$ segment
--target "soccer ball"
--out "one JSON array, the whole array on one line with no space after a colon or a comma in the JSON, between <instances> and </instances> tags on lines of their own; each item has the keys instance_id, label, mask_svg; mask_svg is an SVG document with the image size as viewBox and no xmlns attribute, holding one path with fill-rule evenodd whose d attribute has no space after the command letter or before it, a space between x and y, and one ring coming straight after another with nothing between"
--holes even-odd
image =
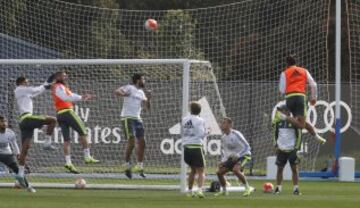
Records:
<instances>
[{"instance_id":1,"label":"soccer ball","mask_svg":"<svg viewBox=\"0 0 360 208\"><path fill-rule=\"evenodd\" d=\"M146 19L145 26L144 24L145 29L149 31L153 31L157 30L158 26L158 24L156 20L152 19L148 19L147 21Z\"/></svg>"},{"instance_id":2,"label":"soccer ball","mask_svg":"<svg viewBox=\"0 0 360 208\"><path fill-rule=\"evenodd\" d=\"M264 183L263 186L263 192L266 193L271 193L273 191L274 187L272 183L266 182L268 183Z\"/></svg>"},{"instance_id":3,"label":"soccer ball","mask_svg":"<svg viewBox=\"0 0 360 208\"><path fill-rule=\"evenodd\" d=\"M86 186L86 181L82 178L77 178L75 182L75 188L78 189L84 189Z\"/></svg>"}]
</instances>

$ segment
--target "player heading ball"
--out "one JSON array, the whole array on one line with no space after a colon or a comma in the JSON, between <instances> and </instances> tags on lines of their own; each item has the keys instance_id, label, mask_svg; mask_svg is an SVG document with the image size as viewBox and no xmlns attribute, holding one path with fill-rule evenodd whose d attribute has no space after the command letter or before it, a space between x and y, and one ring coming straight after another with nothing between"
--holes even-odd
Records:
<instances>
[{"instance_id":1,"label":"player heading ball","mask_svg":"<svg viewBox=\"0 0 360 208\"><path fill-rule=\"evenodd\" d=\"M150 108L151 91L145 89L145 75L138 73L134 73L132 79L132 84L122 86L115 91L116 96L124 97L123 107L121 113L121 122L123 127L123 131L127 140L127 144L125 154L125 163L126 167L125 174L130 180L132 177L132 172L138 172L141 178L145 178L143 160L144 160L145 142L145 132L143 122L141 118L141 111L143 106L148 109ZM135 147L136 143L136 155L137 163L133 168L130 162L132 152Z\"/></svg>"}]
</instances>

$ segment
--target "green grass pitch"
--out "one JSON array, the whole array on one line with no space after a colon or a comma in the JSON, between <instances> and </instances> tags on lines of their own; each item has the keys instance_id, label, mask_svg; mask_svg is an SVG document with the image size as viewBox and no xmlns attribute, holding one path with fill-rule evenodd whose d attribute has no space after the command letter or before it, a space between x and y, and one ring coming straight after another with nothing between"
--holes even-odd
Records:
<instances>
[{"instance_id":1,"label":"green grass pitch","mask_svg":"<svg viewBox=\"0 0 360 208\"><path fill-rule=\"evenodd\" d=\"M312 208L323 207L330 208L339 207L343 208L350 207L360 207L360 183L322 182L302 182L300 186L303 196L292 196L292 186L290 182L286 182L283 187L283 192L279 195L265 194L260 191L263 181L251 181L251 185L255 186L258 190L251 196L246 198L242 197L240 193L230 193L230 195L225 197L214 197L212 193L206 193L206 198L202 199L193 198L189 198L177 191L151 191L129 190L85 190L63 189L38 189L36 194L29 193L24 190L9 188L0 188L0 207L3 208L98 208L158 208L162 207L177 208L193 207L194 208L205 208L248 207L255 208L259 207L266 208L297 207Z\"/></svg>"}]
</instances>

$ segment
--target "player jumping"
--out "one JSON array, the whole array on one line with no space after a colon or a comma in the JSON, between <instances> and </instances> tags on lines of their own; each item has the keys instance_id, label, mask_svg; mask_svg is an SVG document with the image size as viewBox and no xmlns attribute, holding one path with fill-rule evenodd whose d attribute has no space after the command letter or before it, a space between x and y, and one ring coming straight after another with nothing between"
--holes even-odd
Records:
<instances>
[{"instance_id":1,"label":"player jumping","mask_svg":"<svg viewBox=\"0 0 360 208\"><path fill-rule=\"evenodd\" d=\"M205 161L203 149L203 141L207 134L205 126L205 121L199 116L201 111L201 105L197 102L190 102L190 114L183 119L182 124L182 130L184 153L184 160L187 165L191 168L188 178L188 196L195 197L204 198L204 195L202 189L205 179ZM194 192L193 190L193 186L196 174L198 176L197 180L198 190Z\"/></svg>"},{"instance_id":2,"label":"player jumping","mask_svg":"<svg viewBox=\"0 0 360 208\"><path fill-rule=\"evenodd\" d=\"M16 137L14 132L10 129L9 130L8 125L6 119L2 116L0 116L0 162L4 164L15 173L15 177L19 183L22 187L27 189L30 192L34 193L37 191L31 186L30 186L25 176L19 174L19 167L17 163L16 164L16 160L15 155L18 159L20 155L20 153L19 148L16 141Z\"/></svg>"},{"instance_id":3,"label":"player jumping","mask_svg":"<svg viewBox=\"0 0 360 208\"><path fill-rule=\"evenodd\" d=\"M314 106L317 100L317 85L313 78L308 71L304 68L296 66L296 62L294 56L290 56L286 58L287 63L287 67L284 72L281 73L279 86L279 90L282 95L285 95L286 101L286 105L290 112L291 112L292 116L288 116L277 111L277 115L280 119L285 120L300 129L305 129L322 144L323 144L327 141L315 132L313 127L306 121L306 113L307 107L306 100L306 92L307 82L310 86L311 90L311 95L310 104Z\"/></svg>"},{"instance_id":4,"label":"player jumping","mask_svg":"<svg viewBox=\"0 0 360 208\"><path fill-rule=\"evenodd\" d=\"M245 185L245 191L243 196L249 196L252 192L249 185L247 180L243 172L244 167L247 162L251 160L251 149L249 144L241 133L233 128L233 122L231 118L225 117L222 121L220 125L221 129L224 133L221 140L222 144L222 159L218 169L217 174L219 181L222 187L222 191L221 191L214 196L228 195L226 184L225 175L227 172L232 171L237 178Z\"/></svg>"},{"instance_id":5,"label":"player jumping","mask_svg":"<svg viewBox=\"0 0 360 208\"><path fill-rule=\"evenodd\" d=\"M144 90L145 84L145 78L143 74L135 73L132 78L132 83L121 87L114 91L117 96L124 97L123 107L121 113L121 120L127 143L125 154L125 159L126 167L125 174L130 180L132 177L132 171L139 172L141 177L145 178L143 161L144 159L145 144L144 133L144 128L142 120L140 116L143 104L148 110L150 107L151 94L150 91ZM135 139L136 141L136 149L137 165L133 169L130 162L130 158L133 150L135 146Z\"/></svg>"},{"instance_id":6,"label":"player jumping","mask_svg":"<svg viewBox=\"0 0 360 208\"><path fill-rule=\"evenodd\" d=\"M31 144L31 140L33 136L34 129L39 128L46 127L46 140L44 145L44 149L53 150L57 148L51 145L51 136L53 132L56 125L56 118L49 116L33 115L33 98L43 93L45 89L50 87L52 83L46 83L37 87L28 86L29 82L26 77L18 77L16 81L17 86L15 90L15 96L20 116L19 117L20 122L19 124L21 135L22 145L21 149L21 153L19 157L19 175L24 177L25 164L26 158Z\"/></svg>"},{"instance_id":7,"label":"player jumping","mask_svg":"<svg viewBox=\"0 0 360 208\"><path fill-rule=\"evenodd\" d=\"M80 138L81 145L83 146L85 164L98 163L100 161L93 158L90 153L90 146L87 139L87 131L83 121L81 119L73 110L74 105L73 102L82 101L87 101L92 99L95 97L92 95L86 94L82 96L72 92L71 91L66 84L67 76L66 72L58 72L54 74L55 83L52 87L52 95L55 108L57 112L57 118L59 125L61 129L64 140L64 152L66 164L65 163L65 168L72 173L78 174L79 172L76 168L71 162L70 149L70 127L74 130L79 134Z\"/></svg>"}]
</instances>

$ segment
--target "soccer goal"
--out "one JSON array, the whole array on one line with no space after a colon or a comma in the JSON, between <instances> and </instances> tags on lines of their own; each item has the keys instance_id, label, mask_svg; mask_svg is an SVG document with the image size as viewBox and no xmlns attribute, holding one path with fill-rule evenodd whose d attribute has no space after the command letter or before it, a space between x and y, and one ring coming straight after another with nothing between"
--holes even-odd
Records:
<instances>
[{"instance_id":1,"label":"soccer goal","mask_svg":"<svg viewBox=\"0 0 360 208\"><path fill-rule=\"evenodd\" d=\"M190 100L199 101L203 107L202 115L208 122L208 126L211 130L209 141L205 141L205 150L210 143L208 151L212 151L211 143L217 146L213 157L209 157L209 164L216 165L217 157L220 153L218 139L211 142L211 138L221 134L216 120L225 115L225 112L210 62L205 61L182 59L127 59L111 60L107 59L81 60L44 59L20 60L0 60L0 70L7 82L7 89L3 88L8 109L8 116L14 129L19 133L16 124L17 110L14 104L13 90L15 85L14 81L17 76L24 75L28 78L32 85L38 85L45 81L48 76L57 71L65 71L69 76L68 85L73 91L81 94L86 93L96 94L97 98L93 102L76 102L75 111L85 122L87 129L92 152L96 158L100 159L101 163L97 165L84 165L81 146L78 142L78 136L76 132L72 132L72 159L82 174L78 175L67 173L64 168L64 159L62 147L63 139L59 128L57 127L53 136L53 142L59 149L51 152L42 149L42 144L45 135L40 131L35 131L34 138L34 144L30 151L27 164L30 168L29 180L38 186L51 187L74 187L73 183L77 177L85 178L90 188L174 189L185 188L186 168L181 157L182 153L180 125L181 117L188 114L188 104ZM147 178L143 179L136 174L132 180L127 179L124 174L125 165L123 167L126 142L121 128L120 115L122 100L114 96L114 90L121 86L131 82L131 76L135 73L144 73L146 78L146 88L152 91L152 102L150 110L144 111L142 115L145 127L146 146L144 163ZM34 99L35 108L34 113L56 116L49 91L40 96ZM136 162L134 157L131 162Z\"/></svg>"},{"instance_id":2,"label":"soccer goal","mask_svg":"<svg viewBox=\"0 0 360 208\"><path fill-rule=\"evenodd\" d=\"M314 108L309 118L322 135L332 126L323 120L324 113L332 101L331 95L330 62L329 49L331 1L295 0L260 0L256 1L240 0L234 3L205 8L177 10L127 10L118 5L81 5L58 0L39 0L35 1L3 1L0 8L0 59L7 59L0 67L0 113L7 116L15 130L17 130L17 115L13 99L14 79L19 75L27 75L34 84L41 84L51 72L66 70L69 74L69 86L77 93L96 93L98 99L91 102L80 102L74 109L85 120L93 142L93 153L103 161L99 166L82 166L82 152L79 144L73 144L72 160L79 168L89 185L96 184L154 185L180 185L180 170L180 120L185 107L182 100L197 100L202 103L207 121L215 132L207 138L205 146L207 163L208 182L216 178L216 168L219 162L220 149L219 130L216 120L226 114L233 119L235 129L240 130L249 142L252 149L252 161L245 170L246 175L266 176L266 158L275 154L273 146L271 122L271 114L278 102L283 99L278 95L278 82L281 71L285 68L284 58L291 53L295 53L299 65L306 67L317 81L319 88L319 99L327 103ZM115 97L113 91L121 85L130 82L131 73L140 71L146 74L148 87L154 91L152 110L143 113L147 140L145 166L149 179L124 180L122 163L125 143L120 125L119 116L123 101ZM40 151L43 134L37 132L29 163L32 182L50 182L66 184L73 184L75 176L64 174L62 150L52 153ZM332 151L320 146L307 134L303 136L301 172L316 172L321 170ZM35 99L35 112L55 115L48 93ZM39 63L37 59L86 59L86 63L67 64ZM189 88L188 99L184 99L184 65L189 65ZM353 107L359 104L358 76L353 81ZM158 29L150 32L144 28L145 21L150 18L158 21ZM359 129L359 113L354 112L354 124ZM114 59L128 59L129 63L109 63ZM161 62L151 63L138 62L147 59L156 59ZM58 128L54 137L54 142L61 142ZM32 59L32 64L9 59ZM195 63L189 60L208 60L212 65L207 62ZM98 63L94 59L104 59L103 63ZM10 182L4 178L0 176L0 181ZM115 181L113 176L120 177L119 181ZM78 142L73 134L73 142ZM360 75L355 70L353 75Z\"/></svg>"}]
</instances>

